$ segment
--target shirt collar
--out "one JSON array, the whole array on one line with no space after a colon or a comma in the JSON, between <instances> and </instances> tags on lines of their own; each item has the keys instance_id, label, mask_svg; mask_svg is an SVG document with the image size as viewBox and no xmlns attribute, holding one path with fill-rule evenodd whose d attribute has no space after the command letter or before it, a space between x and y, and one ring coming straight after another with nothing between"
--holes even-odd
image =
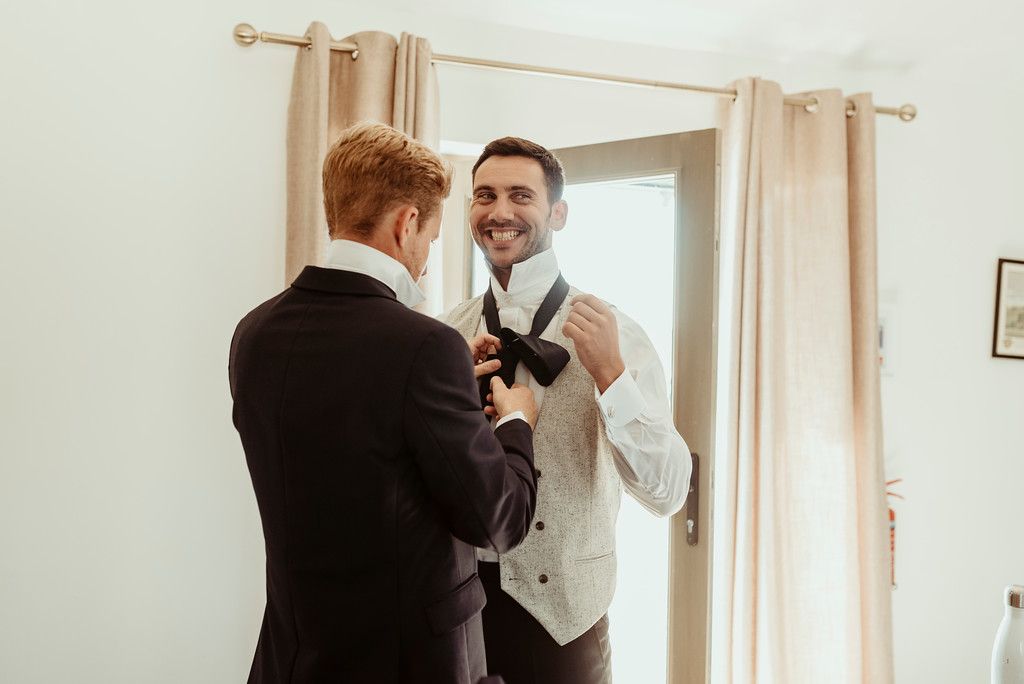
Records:
<instances>
[{"instance_id":1,"label":"shirt collar","mask_svg":"<svg viewBox=\"0 0 1024 684\"><path fill-rule=\"evenodd\" d=\"M491 286L497 306L522 306L539 305L553 285L559 274L559 267L553 249L550 248L520 263L513 264L507 290L503 289L495 277L491 275Z\"/></svg>"},{"instance_id":2,"label":"shirt collar","mask_svg":"<svg viewBox=\"0 0 1024 684\"><path fill-rule=\"evenodd\" d=\"M377 249L355 241L338 239L330 242L324 267L358 273L372 277L379 281L395 292L398 301L411 309L425 300L425 296L404 265Z\"/></svg>"}]
</instances>

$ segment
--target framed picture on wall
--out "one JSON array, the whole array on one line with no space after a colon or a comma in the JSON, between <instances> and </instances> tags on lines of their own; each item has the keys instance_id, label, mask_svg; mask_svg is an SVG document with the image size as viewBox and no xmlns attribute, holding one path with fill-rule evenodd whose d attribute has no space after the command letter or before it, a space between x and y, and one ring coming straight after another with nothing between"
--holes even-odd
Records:
<instances>
[{"instance_id":1,"label":"framed picture on wall","mask_svg":"<svg viewBox=\"0 0 1024 684\"><path fill-rule=\"evenodd\" d=\"M995 320L992 355L998 357L1024 359L1024 261L1005 259L1000 259L998 263Z\"/></svg>"}]
</instances>

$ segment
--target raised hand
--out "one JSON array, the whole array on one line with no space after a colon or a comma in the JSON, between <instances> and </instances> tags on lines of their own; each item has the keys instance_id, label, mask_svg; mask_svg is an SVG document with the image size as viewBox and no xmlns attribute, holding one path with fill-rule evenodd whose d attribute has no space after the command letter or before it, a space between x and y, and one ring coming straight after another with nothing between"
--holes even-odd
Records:
<instances>
[{"instance_id":1,"label":"raised hand","mask_svg":"<svg viewBox=\"0 0 1024 684\"><path fill-rule=\"evenodd\" d=\"M571 300L571 310L562 331L575 345L577 356L584 367L593 378L597 386L599 392L603 393L626 369L620 353L617 322L614 313L604 302L590 294L579 294Z\"/></svg>"}]
</instances>

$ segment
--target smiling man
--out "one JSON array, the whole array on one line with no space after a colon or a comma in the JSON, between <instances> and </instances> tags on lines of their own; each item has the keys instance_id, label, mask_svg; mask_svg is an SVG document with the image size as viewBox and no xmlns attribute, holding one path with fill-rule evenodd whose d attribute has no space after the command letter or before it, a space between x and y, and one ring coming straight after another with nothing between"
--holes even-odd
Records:
<instances>
[{"instance_id":1,"label":"smiling man","mask_svg":"<svg viewBox=\"0 0 1024 684\"><path fill-rule=\"evenodd\" d=\"M561 276L552 246L552 234L565 226L569 207L563 198L564 176L560 163L548 150L527 140L508 137L489 143L474 167L470 223L474 239L483 253L492 275L488 292L456 307L446 318L468 340L486 332L501 339L499 375L508 386L515 381L533 388L540 411L534 440L539 498L532 531L521 546L505 554L479 549L480 573L488 599L483 619L489 673L502 675L508 684L586 684L611 681L607 611L615 589L615 523L623 487L654 515L668 516L680 509L687 493L690 470L689 450L673 426L662 365L649 339L636 323L595 296L571 288Z\"/></svg>"}]
</instances>

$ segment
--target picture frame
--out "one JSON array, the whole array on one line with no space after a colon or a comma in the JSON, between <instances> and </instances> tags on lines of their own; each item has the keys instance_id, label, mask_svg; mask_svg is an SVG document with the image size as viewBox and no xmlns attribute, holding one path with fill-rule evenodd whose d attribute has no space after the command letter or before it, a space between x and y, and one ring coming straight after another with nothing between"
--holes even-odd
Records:
<instances>
[{"instance_id":1,"label":"picture frame","mask_svg":"<svg viewBox=\"0 0 1024 684\"><path fill-rule=\"evenodd\" d=\"M1024 359L1024 261L1000 258L998 262L997 273L996 302L992 349L992 357Z\"/></svg>"}]
</instances>

